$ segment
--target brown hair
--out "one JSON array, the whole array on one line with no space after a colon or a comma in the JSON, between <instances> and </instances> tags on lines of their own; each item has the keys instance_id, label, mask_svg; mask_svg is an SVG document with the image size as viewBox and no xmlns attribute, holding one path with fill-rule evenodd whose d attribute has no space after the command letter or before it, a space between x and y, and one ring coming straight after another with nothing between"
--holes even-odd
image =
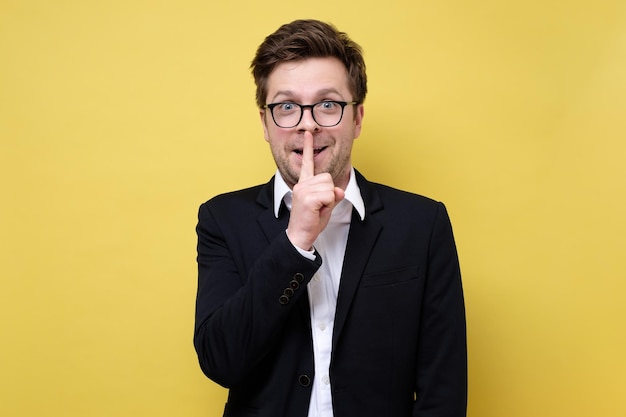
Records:
<instances>
[{"instance_id":1,"label":"brown hair","mask_svg":"<svg viewBox=\"0 0 626 417\"><path fill-rule=\"evenodd\" d=\"M365 64L360 46L350 39L346 33L340 32L331 24L315 20L296 20L282 26L272 34L266 37L264 41L258 48L250 67L256 84L256 102L259 108L264 107L267 96L267 81L274 68L280 63L300 60L313 57L334 57L340 60L345 66L348 74L349 86L353 96L353 100L360 104L364 101L367 91L367 80Z\"/></svg>"}]
</instances>

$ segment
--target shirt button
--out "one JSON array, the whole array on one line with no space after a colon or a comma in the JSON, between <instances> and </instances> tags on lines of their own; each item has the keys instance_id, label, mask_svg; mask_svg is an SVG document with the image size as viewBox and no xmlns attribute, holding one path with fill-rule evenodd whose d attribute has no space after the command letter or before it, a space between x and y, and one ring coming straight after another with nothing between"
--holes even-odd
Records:
<instances>
[{"instance_id":1,"label":"shirt button","mask_svg":"<svg viewBox=\"0 0 626 417\"><path fill-rule=\"evenodd\" d=\"M323 384L328 385L330 384L330 381L328 376L326 375L324 375L322 379Z\"/></svg>"},{"instance_id":2,"label":"shirt button","mask_svg":"<svg viewBox=\"0 0 626 417\"><path fill-rule=\"evenodd\" d=\"M318 326L318 328L322 331L324 331L326 329L326 325L324 323L320 323Z\"/></svg>"},{"instance_id":3,"label":"shirt button","mask_svg":"<svg viewBox=\"0 0 626 417\"><path fill-rule=\"evenodd\" d=\"M315 282L319 282L320 280L320 276L317 274L315 274L313 278L313 279Z\"/></svg>"}]
</instances>

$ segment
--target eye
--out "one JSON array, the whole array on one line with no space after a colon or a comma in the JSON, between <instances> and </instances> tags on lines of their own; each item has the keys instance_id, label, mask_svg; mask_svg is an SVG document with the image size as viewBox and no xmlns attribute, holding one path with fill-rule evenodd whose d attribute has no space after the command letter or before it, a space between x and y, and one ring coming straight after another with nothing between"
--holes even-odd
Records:
<instances>
[{"instance_id":1,"label":"eye","mask_svg":"<svg viewBox=\"0 0 626 417\"><path fill-rule=\"evenodd\" d=\"M341 111L341 107L339 103L335 101L323 101L316 104L315 107L317 111L322 113L325 114L336 114Z\"/></svg>"},{"instance_id":2,"label":"eye","mask_svg":"<svg viewBox=\"0 0 626 417\"><path fill-rule=\"evenodd\" d=\"M284 112L290 112L295 110L296 109L296 105L293 103L279 103L278 106L276 106L279 111Z\"/></svg>"}]
</instances>

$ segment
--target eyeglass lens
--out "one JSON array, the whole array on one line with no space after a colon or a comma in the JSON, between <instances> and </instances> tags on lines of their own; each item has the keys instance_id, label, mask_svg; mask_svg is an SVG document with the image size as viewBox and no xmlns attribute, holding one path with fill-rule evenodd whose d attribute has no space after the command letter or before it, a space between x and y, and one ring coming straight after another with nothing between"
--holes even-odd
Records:
<instances>
[{"instance_id":1,"label":"eyeglass lens","mask_svg":"<svg viewBox=\"0 0 626 417\"><path fill-rule=\"evenodd\" d=\"M295 103L279 103L271 107L272 115L276 124L280 127L289 128L294 127L300 122L305 108L310 108L312 112L312 117L317 124L324 127L329 127L337 125L341 120L345 104L333 101L325 101L311 105L302 105Z\"/></svg>"}]
</instances>

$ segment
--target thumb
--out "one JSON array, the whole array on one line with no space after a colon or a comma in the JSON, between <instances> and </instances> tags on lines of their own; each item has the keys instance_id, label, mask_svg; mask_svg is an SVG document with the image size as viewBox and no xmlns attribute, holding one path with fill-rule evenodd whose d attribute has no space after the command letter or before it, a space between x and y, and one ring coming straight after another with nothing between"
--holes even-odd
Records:
<instances>
[{"instance_id":1,"label":"thumb","mask_svg":"<svg viewBox=\"0 0 626 417\"><path fill-rule=\"evenodd\" d=\"M338 187L336 187L334 188L335 200L335 204L336 204L342 201L345 197L345 192L342 188Z\"/></svg>"}]
</instances>

